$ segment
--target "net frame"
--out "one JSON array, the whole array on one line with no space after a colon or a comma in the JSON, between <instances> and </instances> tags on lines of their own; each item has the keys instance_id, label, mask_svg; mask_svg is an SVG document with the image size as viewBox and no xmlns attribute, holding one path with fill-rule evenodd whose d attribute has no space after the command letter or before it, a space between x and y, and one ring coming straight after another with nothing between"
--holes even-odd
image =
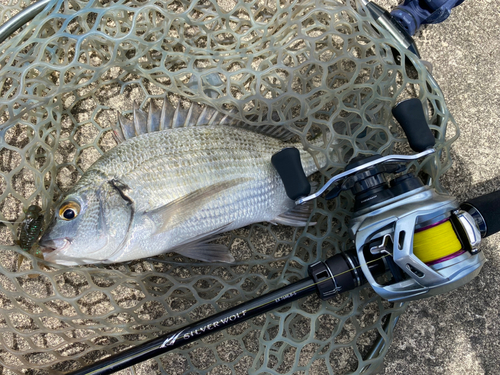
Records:
<instances>
[{"instance_id":1,"label":"net frame","mask_svg":"<svg viewBox=\"0 0 500 375\"><path fill-rule=\"evenodd\" d=\"M1 227L0 273L1 347L0 361L6 373L61 373L198 319L305 276L307 264L345 250L349 243L347 220L353 203L349 195L330 202L318 199L311 219L319 224L302 230L259 223L230 233L223 239L238 261L232 266L195 263L175 255L110 266L69 268L50 265L28 254L19 268L19 248L14 245L24 210L32 203L48 209L101 154L115 146L109 130L119 111L130 117L135 99L145 106L149 100L161 101L166 96L189 107L189 100L204 103L251 123L284 126L293 131L311 153L324 155L329 161L316 177L320 183L339 172L352 157L362 154L411 152L390 114L390 107L404 98L419 97L427 106L427 114L437 139L438 155L424 166L413 162L412 169L432 179L434 188L443 191L438 178L450 167L449 146L459 136L438 86L415 56L403 49L365 14L360 2L324 1L244 1L161 2L54 1L24 29L17 32L2 45L0 79L1 90L0 109L2 148L1 220L10 222ZM339 373L360 372L369 364L371 372L380 365L386 349L370 361L364 359L378 334L389 344L392 335L383 330L384 321L397 317L405 308L382 301L366 286L325 304L312 297L167 355L136 366L135 373L286 373L317 372ZM11 2L0 11L4 20L26 6L27 2ZM216 73L223 82L219 87L210 87L217 95L208 95L209 75ZM324 134L322 145L311 144L308 139L319 132ZM193 90L192 80L202 83Z\"/></svg>"}]
</instances>

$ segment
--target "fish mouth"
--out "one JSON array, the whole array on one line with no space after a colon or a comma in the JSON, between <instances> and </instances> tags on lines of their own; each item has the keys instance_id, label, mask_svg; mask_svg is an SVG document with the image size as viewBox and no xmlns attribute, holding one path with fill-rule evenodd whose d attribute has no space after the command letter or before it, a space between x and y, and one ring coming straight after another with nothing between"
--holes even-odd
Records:
<instances>
[{"instance_id":1,"label":"fish mouth","mask_svg":"<svg viewBox=\"0 0 500 375\"><path fill-rule=\"evenodd\" d=\"M47 239L43 239L43 237L39 244L44 255L45 258L45 254L50 254L54 252L57 252L65 250L71 243L70 239L69 238Z\"/></svg>"},{"instance_id":2,"label":"fish mouth","mask_svg":"<svg viewBox=\"0 0 500 375\"><path fill-rule=\"evenodd\" d=\"M68 266L73 266L96 263L96 261L91 259L85 258L80 256L76 258L73 256L65 254L65 250L71 245L72 241L70 238L46 239L42 238L39 242L40 247L45 261L61 265ZM101 262L106 263L106 259L102 261L98 261Z\"/></svg>"},{"instance_id":3,"label":"fish mouth","mask_svg":"<svg viewBox=\"0 0 500 375\"><path fill-rule=\"evenodd\" d=\"M42 239L39 243L45 261L57 264L66 265L77 265L78 263L70 257L69 258L64 254L64 250L68 248L71 243L70 239L66 238L50 239Z\"/></svg>"}]
</instances>

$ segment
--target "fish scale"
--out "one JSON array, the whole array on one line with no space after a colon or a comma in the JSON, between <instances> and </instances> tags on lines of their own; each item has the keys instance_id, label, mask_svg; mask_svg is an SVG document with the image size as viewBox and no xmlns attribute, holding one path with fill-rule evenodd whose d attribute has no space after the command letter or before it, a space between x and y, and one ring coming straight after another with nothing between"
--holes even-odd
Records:
<instances>
[{"instance_id":1,"label":"fish scale","mask_svg":"<svg viewBox=\"0 0 500 375\"><path fill-rule=\"evenodd\" d=\"M138 148L145 151L141 154L139 160L127 161L120 173L116 173L115 163L107 163L97 167L102 173L129 181L142 179L141 188L146 189L153 199L163 205L176 198L179 194L169 194L170 186L174 186L181 190L185 189L200 188L209 184L227 179L232 175L231 171L237 170L234 176L248 175L257 177L258 173L268 164L272 155L286 146L280 141L239 129L225 126L219 127L215 127L183 129L175 129L169 134L162 134L158 137L154 137L155 133L151 133L147 139L142 137L134 139L135 143L129 147L133 149ZM311 169L312 159L307 153L304 157L305 169ZM206 157L209 152L216 153L214 163L207 163ZM223 139L224 144L232 145L232 147L221 147L213 141ZM150 181L144 179L148 173L144 173L144 169L150 170L153 177ZM162 184L163 188L155 185L166 180L173 182L172 184ZM197 133L212 135L212 141L208 138ZM149 157L143 155L151 150ZM183 140L180 147L178 138ZM253 141L253 150L251 144L248 139ZM243 152L245 149L252 153ZM274 172L275 178L279 176ZM249 165L252 160L253 164Z\"/></svg>"},{"instance_id":2,"label":"fish scale","mask_svg":"<svg viewBox=\"0 0 500 375\"><path fill-rule=\"evenodd\" d=\"M292 144L266 134L280 135L280 128L245 129L237 122L230 125L197 125L203 112L198 104L188 117L159 114L152 105L153 116L135 108L133 120L121 119L115 131L121 143L95 162L63 199L49 228L41 240L47 260L65 264L121 262L173 251L198 260L230 262L234 259L222 245L208 243L218 234L257 222L266 221L298 226L305 225L308 218L307 210L289 211L296 206L287 196L282 181L271 163L271 156L286 147L302 148L300 144ZM306 176L315 173L317 167L311 155L302 150L301 157ZM63 217L70 204L81 211L69 214L70 219ZM141 121L156 121L163 118L168 124L145 124ZM185 124L176 123L182 117ZM150 133L151 129L164 129ZM164 111L171 107L163 105ZM279 216L286 213L286 218Z\"/></svg>"}]
</instances>

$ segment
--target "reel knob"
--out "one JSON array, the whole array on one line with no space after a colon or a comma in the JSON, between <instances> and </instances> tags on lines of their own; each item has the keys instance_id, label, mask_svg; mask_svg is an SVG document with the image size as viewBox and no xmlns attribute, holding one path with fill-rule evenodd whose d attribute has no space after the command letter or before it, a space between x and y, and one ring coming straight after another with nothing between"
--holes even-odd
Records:
<instances>
[{"instance_id":1,"label":"reel knob","mask_svg":"<svg viewBox=\"0 0 500 375\"><path fill-rule=\"evenodd\" d=\"M406 135L411 148L417 152L421 152L435 145L435 139L428 125L422 104L419 99L414 98L398 103L392 110L393 115L402 127Z\"/></svg>"},{"instance_id":2,"label":"reel knob","mask_svg":"<svg viewBox=\"0 0 500 375\"><path fill-rule=\"evenodd\" d=\"M291 147L293 148L286 148L277 153L272 156L271 161L281 178L283 182L287 196L294 201L299 198L307 196L310 192L311 186L307 178L303 169L298 149Z\"/></svg>"}]
</instances>

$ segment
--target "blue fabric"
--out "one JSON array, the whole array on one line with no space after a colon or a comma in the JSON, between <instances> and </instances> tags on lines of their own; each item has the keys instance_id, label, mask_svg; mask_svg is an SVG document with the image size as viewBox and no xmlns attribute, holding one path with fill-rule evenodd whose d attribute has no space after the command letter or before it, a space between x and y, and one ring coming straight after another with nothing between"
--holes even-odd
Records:
<instances>
[{"instance_id":1,"label":"blue fabric","mask_svg":"<svg viewBox=\"0 0 500 375\"><path fill-rule=\"evenodd\" d=\"M400 22L402 26L406 28L410 35L414 35L420 26L424 24L438 23L442 22L448 18L451 12L451 9L463 3L466 0L405 0L404 3L391 12L392 16Z\"/></svg>"}]
</instances>

